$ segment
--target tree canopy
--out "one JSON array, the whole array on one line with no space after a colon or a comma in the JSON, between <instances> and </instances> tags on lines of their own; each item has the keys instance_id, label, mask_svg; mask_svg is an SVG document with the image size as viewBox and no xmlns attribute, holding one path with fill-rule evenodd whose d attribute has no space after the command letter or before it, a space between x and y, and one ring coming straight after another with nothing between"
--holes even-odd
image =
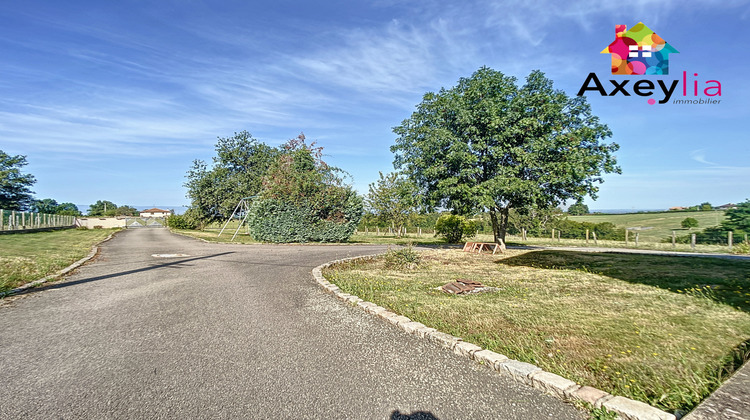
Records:
<instances>
[{"instance_id":1,"label":"tree canopy","mask_svg":"<svg viewBox=\"0 0 750 420\"><path fill-rule=\"evenodd\" d=\"M26 210L33 204L33 192L29 189L36 181L33 175L21 173L21 168L27 164L26 156L19 155L11 156L0 150L0 209L21 211Z\"/></svg>"},{"instance_id":2,"label":"tree canopy","mask_svg":"<svg viewBox=\"0 0 750 420\"><path fill-rule=\"evenodd\" d=\"M104 200L99 200L95 203L90 205L88 211L88 216L109 216L113 215L114 211L118 206L114 203L110 201Z\"/></svg>"},{"instance_id":3,"label":"tree canopy","mask_svg":"<svg viewBox=\"0 0 750 420\"><path fill-rule=\"evenodd\" d=\"M203 225L228 218L242 198L256 195L260 192L262 180L279 152L278 150L256 140L245 130L225 138L219 137L215 148L217 155L213 159L213 163L210 167L205 161L195 160L187 175L187 197L192 201L187 215Z\"/></svg>"},{"instance_id":4,"label":"tree canopy","mask_svg":"<svg viewBox=\"0 0 750 420\"><path fill-rule=\"evenodd\" d=\"M391 149L395 154L394 166L404 171L420 188L429 206L447 208L460 215L485 210L489 212L496 242L504 242L510 208L521 212L558 206L567 200L577 200L587 195L595 199L602 173L621 173L613 154L619 148L615 143L603 144L603 140L611 136L611 131L593 115L584 97L568 97L563 91L554 89L552 82L539 71L533 71L522 86L517 86L516 79L483 66L470 77L460 79L455 87L425 94L414 114L392 130L398 137Z\"/></svg>"},{"instance_id":5,"label":"tree canopy","mask_svg":"<svg viewBox=\"0 0 750 420\"><path fill-rule=\"evenodd\" d=\"M376 182L369 185L369 192L365 200L365 203L369 211L376 215L381 222L392 223L398 228L398 236L400 236L402 230L410 216L416 212L418 207L417 187L408 179L399 173L395 172L385 175L379 171L379 178Z\"/></svg>"},{"instance_id":6,"label":"tree canopy","mask_svg":"<svg viewBox=\"0 0 750 420\"><path fill-rule=\"evenodd\" d=\"M578 201L569 207L567 211L569 215L582 215L587 214L589 213L589 209L587 205L582 202L582 200L578 200Z\"/></svg>"},{"instance_id":7,"label":"tree canopy","mask_svg":"<svg viewBox=\"0 0 750 420\"><path fill-rule=\"evenodd\" d=\"M50 198L45 198L47 199L35 200L31 207L33 212L49 214L56 214L74 216L80 216L81 213L75 204L66 202L67 203L59 203L55 200Z\"/></svg>"}]
</instances>

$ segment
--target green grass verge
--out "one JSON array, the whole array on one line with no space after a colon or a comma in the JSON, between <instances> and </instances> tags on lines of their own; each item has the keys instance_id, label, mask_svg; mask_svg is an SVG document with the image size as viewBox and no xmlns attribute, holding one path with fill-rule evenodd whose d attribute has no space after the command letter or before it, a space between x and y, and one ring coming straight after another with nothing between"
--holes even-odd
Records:
<instances>
[{"instance_id":1,"label":"green grass verge","mask_svg":"<svg viewBox=\"0 0 750 420\"><path fill-rule=\"evenodd\" d=\"M243 231L238 233L234 239L232 240L236 227L233 230L228 228L218 236L222 229L218 228L215 229L211 228L203 230L194 230L172 229L171 232L205 240L210 242L225 243L242 243L246 244L255 243L260 243L253 239L250 235Z\"/></svg>"},{"instance_id":2,"label":"green grass verge","mask_svg":"<svg viewBox=\"0 0 750 420\"><path fill-rule=\"evenodd\" d=\"M652 227L654 229L639 231L639 239L648 242L658 242L665 238L670 237L674 229L679 236L699 231L708 227L718 226L725 218L725 211L700 211L698 212L671 212L649 213L617 214L600 214L576 216L569 216L569 220L595 223L610 222L621 228L638 227ZM699 223L698 227L691 230L681 228L681 221L688 217L696 219Z\"/></svg>"},{"instance_id":3,"label":"green grass verge","mask_svg":"<svg viewBox=\"0 0 750 420\"><path fill-rule=\"evenodd\" d=\"M90 230L69 229L65 230L45 232L4 234L0 236L0 293L55 273L87 255L92 246L109 236L113 231L100 229Z\"/></svg>"},{"instance_id":4,"label":"green grass verge","mask_svg":"<svg viewBox=\"0 0 750 420\"><path fill-rule=\"evenodd\" d=\"M421 267L410 270L398 270L385 267L384 259L346 264L325 270L326 277L345 291L435 328L517 360L531 363L579 383L645 402L666 410L689 410L707 396L749 356L750 334L750 262L718 259L591 253L546 250L534 251L511 250L501 256L469 254L454 250L423 251ZM495 292L465 296L449 295L435 288L458 278L468 278L499 289Z\"/></svg>"},{"instance_id":5,"label":"green grass verge","mask_svg":"<svg viewBox=\"0 0 750 420\"><path fill-rule=\"evenodd\" d=\"M350 238L348 242L353 243L380 244L406 245L410 244L419 245L442 245L448 243L442 238L428 234L418 235L414 234L410 234L399 237L392 235L376 235L373 233L365 234L361 232L357 232Z\"/></svg>"}]
</instances>

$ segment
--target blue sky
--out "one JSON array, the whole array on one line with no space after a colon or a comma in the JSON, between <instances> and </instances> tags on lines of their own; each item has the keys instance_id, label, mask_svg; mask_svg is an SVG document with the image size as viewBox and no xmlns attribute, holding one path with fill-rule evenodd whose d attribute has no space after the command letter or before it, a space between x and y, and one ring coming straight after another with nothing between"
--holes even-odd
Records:
<instances>
[{"instance_id":1,"label":"blue sky","mask_svg":"<svg viewBox=\"0 0 750 420\"><path fill-rule=\"evenodd\" d=\"M720 105L650 105L641 97L587 95L595 114L612 129L622 175L607 175L596 202L585 200L592 209L656 209L709 201L716 205L750 199L750 139L745 125L750 118L750 87L748 83L747 28L750 21L750 1L729 0L677 1L460 1L219 1L181 0L139 1L70 1L3 2L0 18L0 149L10 154L25 154L30 164L24 169L36 176L35 196L86 205L103 198L121 205L173 207L185 205L184 175L194 159L210 160L217 136L225 137L242 130L273 146L303 133L326 149L327 161L351 173L354 187L363 194L381 171L391 171L393 157L389 149L395 138L391 129L411 114L425 92L451 86L484 65L522 80L531 70L540 69L561 89L574 96L589 73L594 71L606 86L609 79L681 79L685 70L703 86L705 80L718 80L723 87ZM598 53L614 39L615 24L633 26L641 20L680 52L671 56L669 76L612 76L609 55Z\"/></svg>"}]
</instances>

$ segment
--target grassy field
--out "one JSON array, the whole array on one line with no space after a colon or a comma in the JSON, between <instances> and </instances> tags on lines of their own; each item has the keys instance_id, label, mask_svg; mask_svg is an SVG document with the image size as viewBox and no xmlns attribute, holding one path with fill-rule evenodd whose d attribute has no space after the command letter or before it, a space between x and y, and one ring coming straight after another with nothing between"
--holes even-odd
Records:
<instances>
[{"instance_id":1,"label":"grassy field","mask_svg":"<svg viewBox=\"0 0 750 420\"><path fill-rule=\"evenodd\" d=\"M326 270L326 277L347 292L376 303L405 316L512 358L531 363L580 383L646 402L666 410L689 410L718 387L721 381L749 356L750 335L750 262L703 258L669 257L542 250L512 250L502 256L478 255L452 250L433 250L422 253L422 265L412 271L386 267L383 259L349 264ZM448 295L435 288L459 278L468 278L496 288L496 292L465 296Z\"/></svg>"},{"instance_id":2,"label":"grassy field","mask_svg":"<svg viewBox=\"0 0 750 420\"><path fill-rule=\"evenodd\" d=\"M64 268L87 255L93 245L105 239L113 231L109 230L87 230L69 229L65 230L46 232L5 234L0 236L0 293L54 273Z\"/></svg>"},{"instance_id":3,"label":"grassy field","mask_svg":"<svg viewBox=\"0 0 750 420\"><path fill-rule=\"evenodd\" d=\"M653 227L653 229L640 231L638 239L648 242L657 242L671 235L673 230L677 231L677 236L701 230L708 227L717 226L725 219L725 211L701 211L699 212L672 212L650 213L618 214L600 214L576 216L569 216L569 220L595 223L610 222L621 228L638 227ZM681 228L681 221L689 217L698 220L699 226L691 230Z\"/></svg>"}]
</instances>

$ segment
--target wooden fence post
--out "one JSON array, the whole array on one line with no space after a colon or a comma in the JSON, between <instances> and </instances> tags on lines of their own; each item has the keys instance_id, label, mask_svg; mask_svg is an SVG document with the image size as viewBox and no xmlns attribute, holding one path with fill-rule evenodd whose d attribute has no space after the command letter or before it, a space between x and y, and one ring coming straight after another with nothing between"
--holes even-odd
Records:
<instances>
[{"instance_id":1,"label":"wooden fence post","mask_svg":"<svg viewBox=\"0 0 750 420\"><path fill-rule=\"evenodd\" d=\"M629 232L626 228L625 239L625 244L627 247L628 243Z\"/></svg>"},{"instance_id":2,"label":"wooden fence post","mask_svg":"<svg viewBox=\"0 0 750 420\"><path fill-rule=\"evenodd\" d=\"M557 234L558 233L557 239L559 243L561 240L561 231L558 230Z\"/></svg>"},{"instance_id":3,"label":"wooden fence post","mask_svg":"<svg viewBox=\"0 0 750 420\"><path fill-rule=\"evenodd\" d=\"M522 228L523 241L526 241L527 239L527 232L525 228Z\"/></svg>"},{"instance_id":4,"label":"wooden fence post","mask_svg":"<svg viewBox=\"0 0 750 420\"><path fill-rule=\"evenodd\" d=\"M676 234L674 230L672 232L672 247L675 248L676 246Z\"/></svg>"},{"instance_id":5,"label":"wooden fence post","mask_svg":"<svg viewBox=\"0 0 750 420\"><path fill-rule=\"evenodd\" d=\"M555 238L555 230L553 227L552 230L551 239L554 240Z\"/></svg>"},{"instance_id":6,"label":"wooden fence post","mask_svg":"<svg viewBox=\"0 0 750 420\"><path fill-rule=\"evenodd\" d=\"M4 210L0 210L0 231L4 230L3 226L4 224Z\"/></svg>"},{"instance_id":7,"label":"wooden fence post","mask_svg":"<svg viewBox=\"0 0 750 420\"><path fill-rule=\"evenodd\" d=\"M696 235L694 232L691 236L691 249L695 250L696 242Z\"/></svg>"},{"instance_id":8,"label":"wooden fence post","mask_svg":"<svg viewBox=\"0 0 750 420\"><path fill-rule=\"evenodd\" d=\"M595 231L591 233L593 234L593 238L595 245L598 245L597 236Z\"/></svg>"},{"instance_id":9,"label":"wooden fence post","mask_svg":"<svg viewBox=\"0 0 750 420\"><path fill-rule=\"evenodd\" d=\"M636 232L635 237L635 246L638 247L639 243L639 232Z\"/></svg>"},{"instance_id":10,"label":"wooden fence post","mask_svg":"<svg viewBox=\"0 0 750 420\"><path fill-rule=\"evenodd\" d=\"M589 229L586 229L586 243L588 246L589 242Z\"/></svg>"},{"instance_id":11,"label":"wooden fence post","mask_svg":"<svg viewBox=\"0 0 750 420\"><path fill-rule=\"evenodd\" d=\"M729 231L728 234L728 246L730 251L732 250L733 244L733 231Z\"/></svg>"}]
</instances>

